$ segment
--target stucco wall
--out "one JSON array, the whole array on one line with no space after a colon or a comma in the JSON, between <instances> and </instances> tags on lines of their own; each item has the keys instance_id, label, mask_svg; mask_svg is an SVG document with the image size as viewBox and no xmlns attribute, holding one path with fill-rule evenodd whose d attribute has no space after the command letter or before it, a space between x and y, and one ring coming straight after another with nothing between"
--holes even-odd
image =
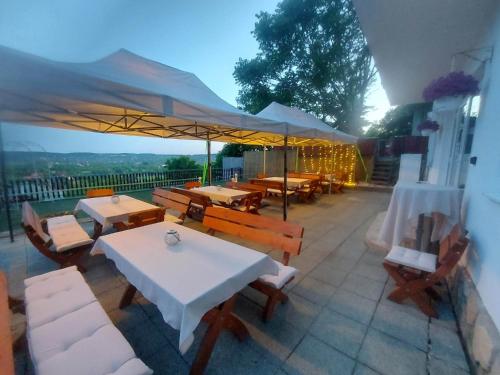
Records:
<instances>
[{"instance_id":1,"label":"stucco wall","mask_svg":"<svg viewBox=\"0 0 500 375\"><path fill-rule=\"evenodd\" d=\"M471 156L477 156L477 165L470 165L464 196L464 211L466 219L466 227L470 232L472 241L468 256L468 268L482 300L494 322L496 327L500 329L500 300L499 296L500 282L500 204L492 201L487 195L494 194L500 198L500 14L497 13L497 21L490 38L490 45L494 44L494 52L492 61L487 70L481 95L482 105L476 126Z\"/></svg>"}]
</instances>

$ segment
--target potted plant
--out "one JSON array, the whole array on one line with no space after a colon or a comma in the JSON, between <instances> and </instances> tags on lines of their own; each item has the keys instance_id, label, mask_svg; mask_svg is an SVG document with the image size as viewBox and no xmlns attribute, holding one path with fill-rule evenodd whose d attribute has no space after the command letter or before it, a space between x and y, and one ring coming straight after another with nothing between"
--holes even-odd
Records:
<instances>
[{"instance_id":1,"label":"potted plant","mask_svg":"<svg viewBox=\"0 0 500 375\"><path fill-rule=\"evenodd\" d=\"M417 126L417 130L420 131L423 136L429 136L433 133L439 130L440 126L439 125L436 121L426 120L425 120Z\"/></svg>"},{"instance_id":2,"label":"potted plant","mask_svg":"<svg viewBox=\"0 0 500 375\"><path fill-rule=\"evenodd\" d=\"M434 110L457 109L462 103L466 95L475 95L479 93L479 83L477 79L470 75L466 75L462 70L458 72L452 72L431 82L423 91L423 96L426 101L430 102L434 101Z\"/></svg>"}]
</instances>

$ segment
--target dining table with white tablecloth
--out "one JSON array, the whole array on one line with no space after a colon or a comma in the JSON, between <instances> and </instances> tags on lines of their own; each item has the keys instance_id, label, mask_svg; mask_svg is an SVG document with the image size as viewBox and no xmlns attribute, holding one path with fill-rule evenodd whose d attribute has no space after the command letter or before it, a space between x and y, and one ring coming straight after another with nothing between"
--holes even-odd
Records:
<instances>
[{"instance_id":1,"label":"dining table with white tablecloth","mask_svg":"<svg viewBox=\"0 0 500 375\"><path fill-rule=\"evenodd\" d=\"M287 180L287 188L290 189L299 189L305 186L306 185L310 184L311 180L309 179L288 177ZM265 177L267 178L263 178L263 180L270 181L272 181L284 183L284 177Z\"/></svg>"},{"instance_id":2,"label":"dining table with white tablecloth","mask_svg":"<svg viewBox=\"0 0 500 375\"><path fill-rule=\"evenodd\" d=\"M212 201L216 201L230 206L233 202L236 202L244 198L250 194L250 192L246 191L229 188L224 187L220 186L206 186L190 189L193 191L209 197Z\"/></svg>"},{"instance_id":3,"label":"dining table with white tablecloth","mask_svg":"<svg viewBox=\"0 0 500 375\"><path fill-rule=\"evenodd\" d=\"M460 222L460 215L462 195L462 190L456 187L433 184L425 182L412 182L400 181L394 187L388 210L381 228L379 235L379 241L389 247L400 244L408 230L418 219L420 215L434 216L437 220L432 233L431 241L441 240L448 233L452 226Z\"/></svg>"},{"instance_id":4,"label":"dining table with white tablecloth","mask_svg":"<svg viewBox=\"0 0 500 375\"><path fill-rule=\"evenodd\" d=\"M279 270L272 258L268 255L171 222L163 222L102 236L96 242L91 252L92 255L103 254L114 262L119 270L136 289L146 298L157 306L167 324L179 331L179 349L183 354L193 342L193 333L203 316L212 309L232 297L247 285L263 275L277 275ZM176 245L168 245L164 239L169 230L176 230L181 240Z\"/></svg>"},{"instance_id":5,"label":"dining table with white tablecloth","mask_svg":"<svg viewBox=\"0 0 500 375\"><path fill-rule=\"evenodd\" d=\"M80 199L75 208L75 211L82 211L89 215L93 219L102 226L102 230L105 231L111 228L114 223L123 222L128 220L128 216L135 213L158 208L157 206L126 195L111 196Z\"/></svg>"}]
</instances>

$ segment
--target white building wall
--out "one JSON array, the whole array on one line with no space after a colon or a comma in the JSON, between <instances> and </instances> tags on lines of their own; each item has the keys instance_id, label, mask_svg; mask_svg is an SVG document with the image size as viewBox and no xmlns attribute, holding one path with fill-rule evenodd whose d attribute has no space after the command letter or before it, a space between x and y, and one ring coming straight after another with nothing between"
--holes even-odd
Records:
<instances>
[{"instance_id":1,"label":"white building wall","mask_svg":"<svg viewBox=\"0 0 500 375\"><path fill-rule=\"evenodd\" d=\"M472 244L469 256L469 269L481 297L489 313L496 325L500 330L500 300L499 295L500 285L500 16L499 14L489 44L494 44L494 52L492 62L488 66L481 95L482 104L476 126L471 156L477 156L477 164L470 166L464 194L464 210L467 230L471 233ZM495 196L499 201L494 202Z\"/></svg>"}]
</instances>

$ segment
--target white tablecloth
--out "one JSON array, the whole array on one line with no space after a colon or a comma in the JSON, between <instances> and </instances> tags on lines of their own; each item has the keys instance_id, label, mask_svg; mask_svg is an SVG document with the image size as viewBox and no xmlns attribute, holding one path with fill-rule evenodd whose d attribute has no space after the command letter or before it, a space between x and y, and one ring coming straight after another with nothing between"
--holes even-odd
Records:
<instances>
[{"instance_id":1,"label":"white tablecloth","mask_svg":"<svg viewBox=\"0 0 500 375\"><path fill-rule=\"evenodd\" d=\"M379 240L388 246L399 245L404 238L408 227L422 214L430 215L434 213L439 213L443 215L444 220L434 232L432 240L436 240L441 239L445 236L452 226L460 221L460 210L462 195L462 190L452 187L425 183L405 182L398 182L394 188L387 213L379 235Z\"/></svg>"},{"instance_id":2,"label":"white tablecloth","mask_svg":"<svg viewBox=\"0 0 500 375\"><path fill-rule=\"evenodd\" d=\"M117 204L111 202L111 197L102 197L81 199L76 205L75 210L82 210L103 226L103 231L105 231L111 227L113 223L122 222L127 220L129 215L146 210L158 208L151 204L131 197L126 195L120 195L120 200Z\"/></svg>"},{"instance_id":3,"label":"white tablecloth","mask_svg":"<svg viewBox=\"0 0 500 375\"><path fill-rule=\"evenodd\" d=\"M267 255L170 222L163 222L134 229L102 236L96 242L90 254L103 253L115 262L116 266L135 287L149 300L157 306L165 321L175 329L180 330L179 349L183 354L193 342L193 333L205 313L226 300L263 274L278 274L278 268L275 262ZM182 242L170 247L165 244L164 237L168 229L176 229L180 235Z\"/></svg>"},{"instance_id":4,"label":"white tablecloth","mask_svg":"<svg viewBox=\"0 0 500 375\"><path fill-rule=\"evenodd\" d=\"M294 178L287 178L287 187L291 189L300 188L310 183L310 179ZM266 177L268 178L264 178L264 180L273 181L277 181L283 183L284 183L284 178L282 177Z\"/></svg>"},{"instance_id":5,"label":"white tablecloth","mask_svg":"<svg viewBox=\"0 0 500 375\"><path fill-rule=\"evenodd\" d=\"M201 194L208 196L212 201L216 201L224 203L229 205L235 201L237 201L243 198L249 194L249 192L240 190L214 186L204 186L206 187L193 188L192 190Z\"/></svg>"}]
</instances>

